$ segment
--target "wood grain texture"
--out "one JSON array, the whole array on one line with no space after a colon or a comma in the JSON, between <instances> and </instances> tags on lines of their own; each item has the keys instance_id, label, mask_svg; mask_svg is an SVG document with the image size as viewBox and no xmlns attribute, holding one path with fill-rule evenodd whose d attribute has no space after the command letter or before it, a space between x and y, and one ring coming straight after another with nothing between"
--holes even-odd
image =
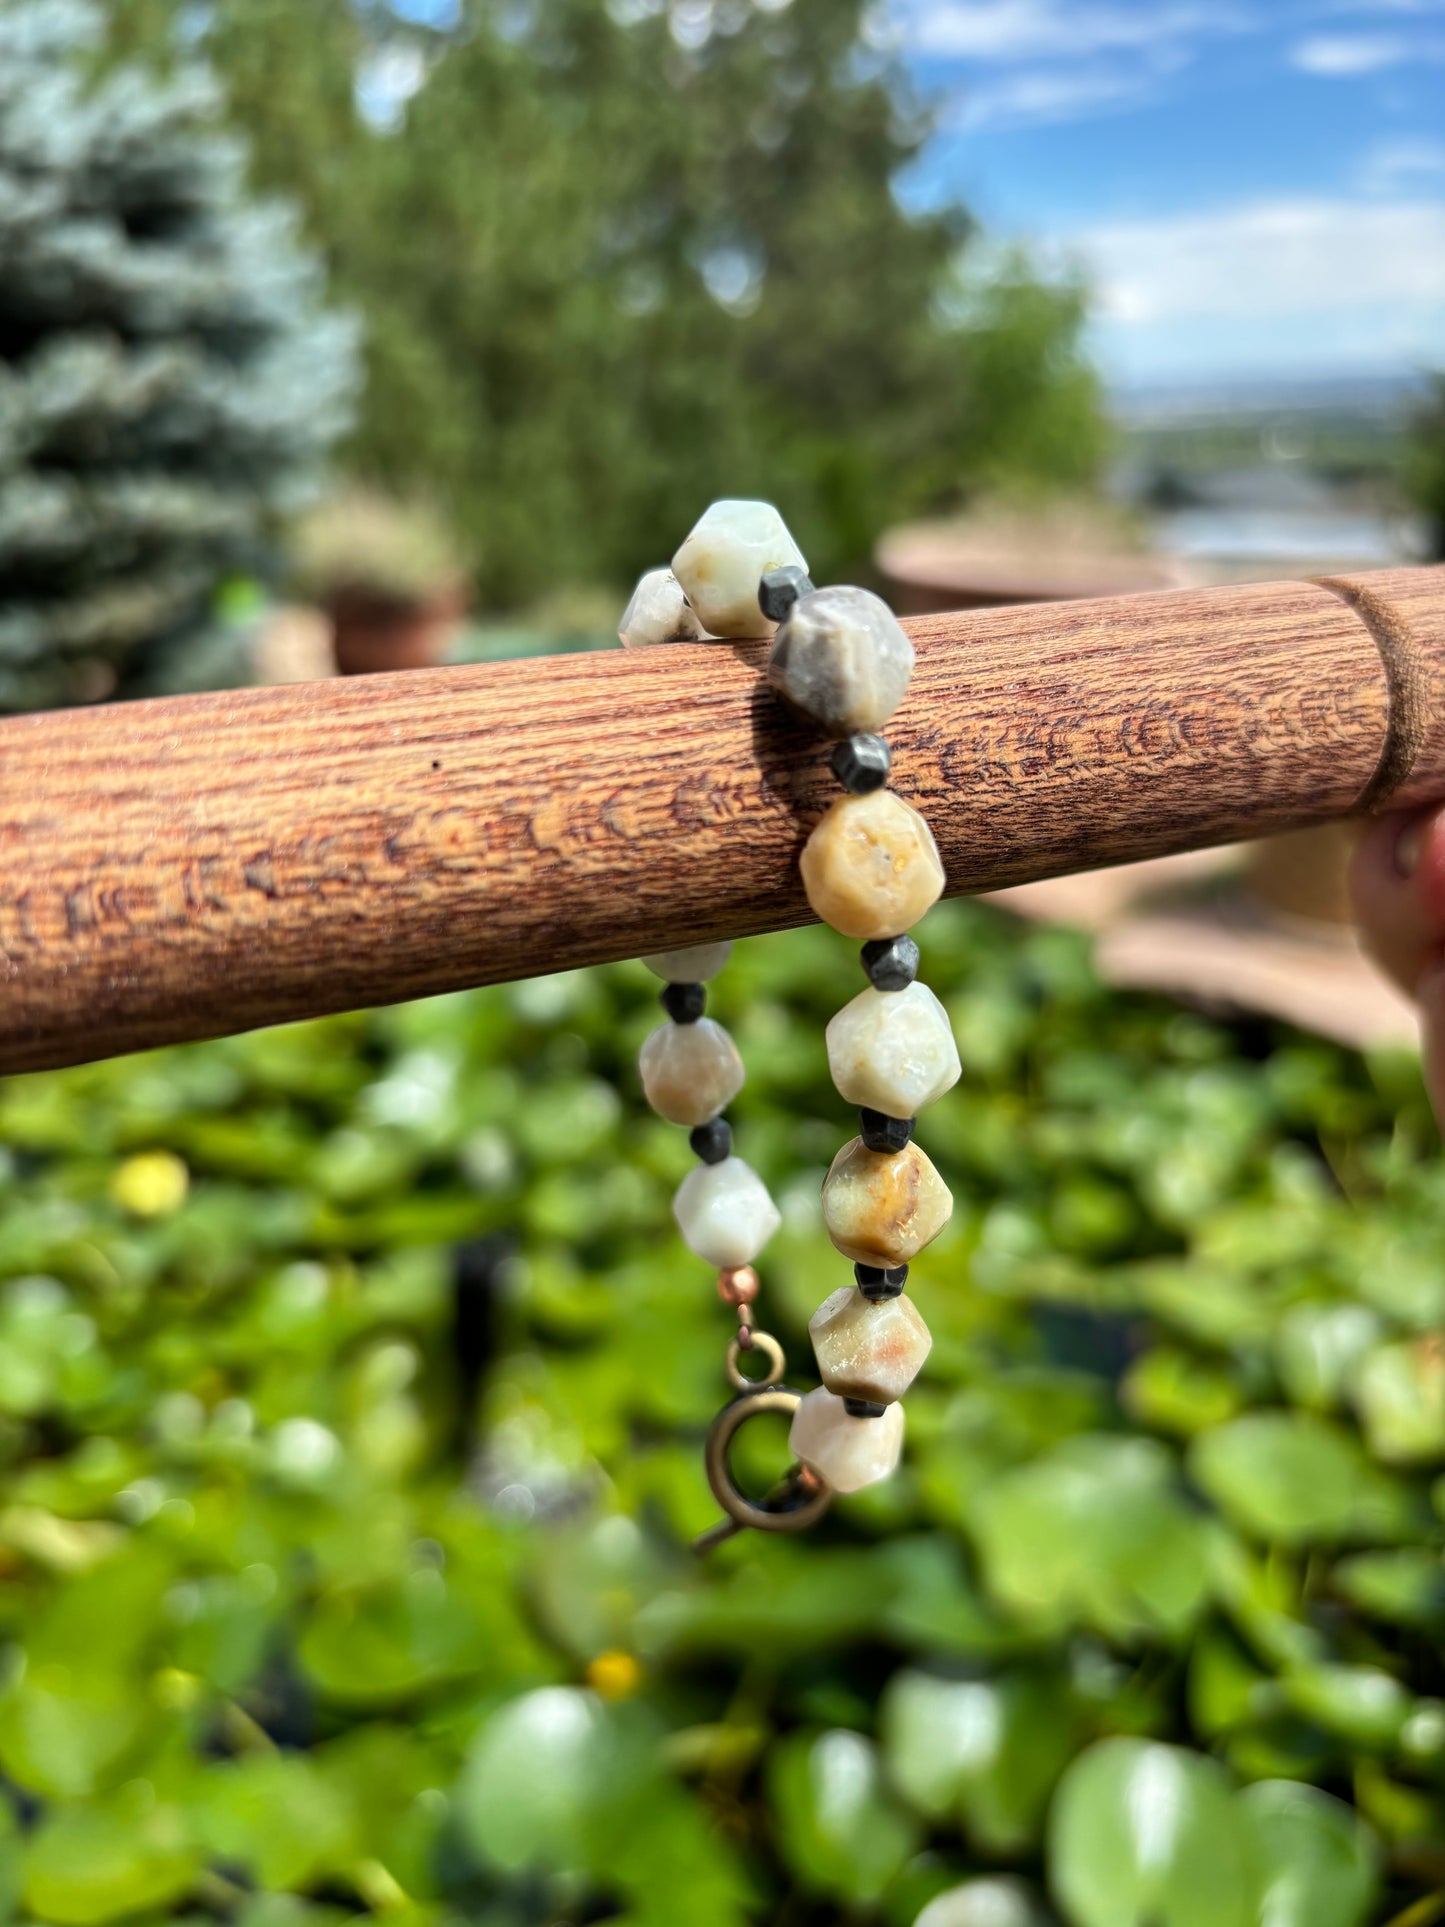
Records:
<instances>
[{"instance_id":1,"label":"wood grain texture","mask_svg":"<svg viewBox=\"0 0 1445 1927\"><path fill-rule=\"evenodd\" d=\"M0 831L0 1069L40 1067L805 922L796 858L807 828L836 793L824 744L784 711L759 678L764 646L714 643L412 673L40 715L0 723L4 800ZM1339 587L1289 583L923 617L910 624L920 660L911 693L891 728L897 789L929 816L954 894L1319 822L1381 797L1380 770L1392 771L1391 686L1373 631ZM1380 580L1423 638L1426 608L1445 609L1445 570ZM1409 754L1408 783L1445 790L1445 740L1430 732ZM1438 621L1428 648L1436 677L1445 671Z\"/></svg>"},{"instance_id":2,"label":"wood grain texture","mask_svg":"<svg viewBox=\"0 0 1445 1927\"><path fill-rule=\"evenodd\" d=\"M1405 807L1441 796L1445 761L1445 569L1431 568L1383 571L1320 579L1352 607L1373 634L1385 665L1390 690L1392 723L1387 753L1364 805L1371 808L1388 801L1393 807Z\"/></svg>"}]
</instances>

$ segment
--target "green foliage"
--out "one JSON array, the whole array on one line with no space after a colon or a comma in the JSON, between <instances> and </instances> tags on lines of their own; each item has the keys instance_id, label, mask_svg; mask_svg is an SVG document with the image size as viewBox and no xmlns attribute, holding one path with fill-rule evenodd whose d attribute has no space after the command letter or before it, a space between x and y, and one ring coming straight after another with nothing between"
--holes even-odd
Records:
<instances>
[{"instance_id":1,"label":"green foliage","mask_svg":"<svg viewBox=\"0 0 1445 1927\"><path fill-rule=\"evenodd\" d=\"M961 209L906 214L894 186L920 150L929 122L897 69L873 44L865 0L732 0L714 9L582 0L463 0L453 31L407 28L385 10L273 0L215 0L206 39L267 186L299 194L341 286L367 319L369 390L353 456L379 486L437 492L478 560L483 596L500 604L540 597L560 582L618 582L659 561L659 532L677 525L677 506L731 494L782 499L820 579L857 573L885 525L984 487L1086 483L1104 446L1097 383L1079 355L1080 291L1041 284L1020 260L975 268ZM423 60L427 77L395 128L379 133L361 122L342 83L388 56ZM123 0L134 21L157 18L154 0Z\"/></svg>"},{"instance_id":2,"label":"green foliage","mask_svg":"<svg viewBox=\"0 0 1445 1927\"><path fill-rule=\"evenodd\" d=\"M704 1271L664 1229L687 1142L642 1109L633 1064L658 1007L640 966L619 966L0 1085L0 1638L0 1902L56 1925L228 1916L247 1927L307 1927L368 1913L513 1926L592 1917L695 1927L846 1919L942 1927L1416 1927L1445 1886L1445 1453L1433 1420L1445 1178L1414 1063L1219 1026L1095 983L1082 941L949 904L924 926L928 976L948 1005L967 1065L962 1089L927 1115L926 1142L959 1199L955 1220L915 1273L936 1346L908 1402L909 1450L897 1480L841 1503L808 1540L737 1538L699 1564L686 1542L715 1519L698 1448L722 1396L726 1323ZM766 1259L764 1312L807 1381L805 1319L840 1273L818 1223L817 1182L845 1122L823 1063L821 1023L856 984L850 947L815 929L740 946L714 997L751 1067L736 1127L787 1210ZM739 1470L764 1485L783 1443L746 1433Z\"/></svg>"},{"instance_id":3,"label":"green foliage","mask_svg":"<svg viewBox=\"0 0 1445 1927\"><path fill-rule=\"evenodd\" d=\"M1435 374L1411 420L1405 449L1403 478L1407 496L1428 522L1431 556L1445 560L1445 374Z\"/></svg>"},{"instance_id":4,"label":"green foliage","mask_svg":"<svg viewBox=\"0 0 1445 1927\"><path fill-rule=\"evenodd\" d=\"M219 130L216 89L194 65L161 82L130 65L89 73L104 47L102 11L79 0L0 0L0 709L23 709L244 678L238 635L213 616L218 586L264 559L267 525L294 502L346 421L356 362L352 323L322 311L320 266L298 246L294 217L283 205L246 200L240 146Z\"/></svg>"}]
</instances>

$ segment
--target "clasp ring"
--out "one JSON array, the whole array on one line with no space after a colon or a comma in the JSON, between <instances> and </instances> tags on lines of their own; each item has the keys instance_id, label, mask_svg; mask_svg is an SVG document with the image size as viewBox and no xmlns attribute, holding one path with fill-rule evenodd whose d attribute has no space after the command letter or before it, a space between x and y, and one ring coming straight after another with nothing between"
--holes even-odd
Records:
<instances>
[{"instance_id":1,"label":"clasp ring","mask_svg":"<svg viewBox=\"0 0 1445 1927\"><path fill-rule=\"evenodd\" d=\"M772 1340L778 1369L768 1379L743 1391L717 1414L707 1434L704 1465L712 1492L729 1517L695 1541L694 1550L700 1554L745 1527L774 1532L792 1532L807 1529L821 1517L831 1503L832 1491L810 1468L796 1465L764 1500L754 1500L737 1485L730 1464L730 1446L738 1430L752 1418L773 1413L791 1418L803 1395L774 1381L781 1370L781 1351ZM755 1335L754 1346L766 1335Z\"/></svg>"}]
</instances>

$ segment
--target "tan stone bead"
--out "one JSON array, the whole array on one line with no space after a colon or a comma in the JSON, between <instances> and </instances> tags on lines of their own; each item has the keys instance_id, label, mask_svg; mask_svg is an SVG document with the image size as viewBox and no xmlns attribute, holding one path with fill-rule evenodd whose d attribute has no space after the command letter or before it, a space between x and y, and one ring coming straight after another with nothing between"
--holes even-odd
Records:
<instances>
[{"instance_id":1,"label":"tan stone bead","mask_svg":"<svg viewBox=\"0 0 1445 1927\"><path fill-rule=\"evenodd\" d=\"M952 1214L952 1194L928 1158L914 1142L895 1154L868 1151L861 1138L855 1138L840 1149L824 1182L822 1200L825 1225L836 1249L853 1261L886 1268L908 1262L938 1235Z\"/></svg>"},{"instance_id":2,"label":"tan stone bead","mask_svg":"<svg viewBox=\"0 0 1445 1927\"><path fill-rule=\"evenodd\" d=\"M801 856L801 869L808 901L820 919L842 934L862 941L900 936L918 921L943 892L945 875L932 834L922 816L890 790L880 790L863 796L847 796L835 802L811 833Z\"/></svg>"},{"instance_id":3,"label":"tan stone bead","mask_svg":"<svg viewBox=\"0 0 1445 1927\"><path fill-rule=\"evenodd\" d=\"M827 1056L835 1087L846 1102L894 1117L911 1117L952 1089L961 1074L961 1064L946 1011L929 987L916 981L900 991L863 990L830 1020L826 1032Z\"/></svg>"},{"instance_id":4,"label":"tan stone bead","mask_svg":"<svg viewBox=\"0 0 1445 1927\"><path fill-rule=\"evenodd\" d=\"M841 1495L853 1493L892 1474L900 1460L904 1434L903 1406L891 1403L880 1417L856 1418L847 1413L842 1400L822 1386L801 1398L790 1426L789 1445L794 1455Z\"/></svg>"},{"instance_id":5,"label":"tan stone bead","mask_svg":"<svg viewBox=\"0 0 1445 1927\"><path fill-rule=\"evenodd\" d=\"M665 1023L652 1032L643 1044L638 1061L645 1095L652 1108L670 1122L691 1127L706 1123L719 1114L737 1094L745 1080L744 1066L729 1032L712 1020L703 1018L694 1023Z\"/></svg>"},{"instance_id":6,"label":"tan stone bead","mask_svg":"<svg viewBox=\"0 0 1445 1927\"><path fill-rule=\"evenodd\" d=\"M902 1397L914 1380L931 1350L931 1336L917 1308L905 1293L873 1303L851 1284L832 1293L809 1320L809 1331L823 1384L835 1395L889 1405Z\"/></svg>"}]
</instances>

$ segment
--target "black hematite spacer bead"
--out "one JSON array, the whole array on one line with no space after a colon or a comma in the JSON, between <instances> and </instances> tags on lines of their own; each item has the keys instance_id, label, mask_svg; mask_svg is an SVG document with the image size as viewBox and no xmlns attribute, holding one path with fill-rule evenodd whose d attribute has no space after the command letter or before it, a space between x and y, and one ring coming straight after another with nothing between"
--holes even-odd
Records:
<instances>
[{"instance_id":1,"label":"black hematite spacer bead","mask_svg":"<svg viewBox=\"0 0 1445 1927\"><path fill-rule=\"evenodd\" d=\"M880 1268L861 1263L855 1263L855 1278L858 1288L870 1302L878 1302L899 1296L906 1285L909 1267L905 1265L888 1268Z\"/></svg>"},{"instance_id":2,"label":"black hematite spacer bead","mask_svg":"<svg viewBox=\"0 0 1445 1927\"><path fill-rule=\"evenodd\" d=\"M795 565L785 565L765 573L760 579L758 598L761 611L768 620L778 623L784 621L800 596L813 592L814 586L805 569Z\"/></svg>"},{"instance_id":3,"label":"black hematite spacer bead","mask_svg":"<svg viewBox=\"0 0 1445 1927\"><path fill-rule=\"evenodd\" d=\"M839 741L831 755L830 766L839 783L852 794L868 794L880 788L888 781L891 766L891 754L885 740L876 734L860 733Z\"/></svg>"},{"instance_id":4,"label":"black hematite spacer bead","mask_svg":"<svg viewBox=\"0 0 1445 1927\"><path fill-rule=\"evenodd\" d=\"M697 1022L703 1015L706 1003L706 992L703 983L669 983L660 994L660 1000L669 1017L677 1024L689 1024Z\"/></svg>"},{"instance_id":5,"label":"black hematite spacer bead","mask_svg":"<svg viewBox=\"0 0 1445 1927\"><path fill-rule=\"evenodd\" d=\"M916 942L908 935L875 940L863 945L860 954L862 965L875 989L885 992L901 991L916 980L920 962L920 953Z\"/></svg>"},{"instance_id":6,"label":"black hematite spacer bead","mask_svg":"<svg viewBox=\"0 0 1445 1927\"><path fill-rule=\"evenodd\" d=\"M908 1145L916 1122L914 1118L896 1118L872 1109L865 1108L860 1111L861 1138L864 1144L870 1151L889 1153L899 1152Z\"/></svg>"},{"instance_id":7,"label":"black hematite spacer bead","mask_svg":"<svg viewBox=\"0 0 1445 1927\"><path fill-rule=\"evenodd\" d=\"M858 1398L845 1397L844 1402L845 1410L849 1416L860 1419L871 1419L883 1416L887 1408L885 1404Z\"/></svg>"},{"instance_id":8,"label":"black hematite spacer bead","mask_svg":"<svg viewBox=\"0 0 1445 1927\"><path fill-rule=\"evenodd\" d=\"M695 1127L690 1131L689 1144L694 1153L703 1163L711 1165L721 1163L731 1154L732 1137L730 1125L724 1118L718 1117Z\"/></svg>"}]
</instances>

